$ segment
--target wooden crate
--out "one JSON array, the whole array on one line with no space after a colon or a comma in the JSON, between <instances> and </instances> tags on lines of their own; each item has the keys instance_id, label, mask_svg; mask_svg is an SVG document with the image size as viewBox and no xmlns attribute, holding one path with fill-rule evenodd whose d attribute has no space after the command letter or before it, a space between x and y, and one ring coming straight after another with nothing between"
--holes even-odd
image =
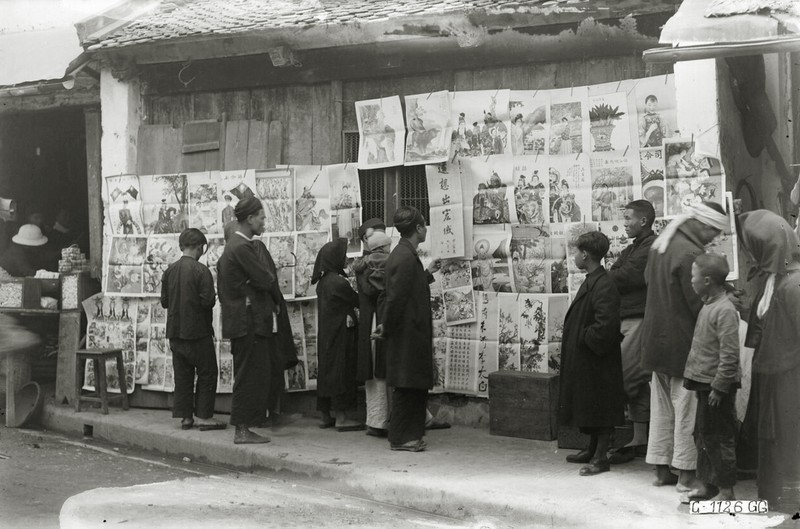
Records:
<instances>
[{"instance_id":1,"label":"wooden crate","mask_svg":"<svg viewBox=\"0 0 800 529\"><path fill-rule=\"evenodd\" d=\"M557 438L558 378L557 374L527 373L512 371L500 371L489 374L490 434L497 435L551 441Z\"/></svg>"}]
</instances>

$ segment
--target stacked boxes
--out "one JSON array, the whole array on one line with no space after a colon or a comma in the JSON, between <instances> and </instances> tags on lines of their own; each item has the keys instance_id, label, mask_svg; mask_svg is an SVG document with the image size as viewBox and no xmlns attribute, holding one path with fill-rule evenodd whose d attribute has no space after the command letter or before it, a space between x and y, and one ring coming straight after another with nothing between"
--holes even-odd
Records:
<instances>
[{"instance_id":1,"label":"stacked boxes","mask_svg":"<svg viewBox=\"0 0 800 529\"><path fill-rule=\"evenodd\" d=\"M59 261L58 268L59 273L85 272L90 270L90 266L88 261L78 246L74 245L61 250L62 259Z\"/></svg>"}]
</instances>

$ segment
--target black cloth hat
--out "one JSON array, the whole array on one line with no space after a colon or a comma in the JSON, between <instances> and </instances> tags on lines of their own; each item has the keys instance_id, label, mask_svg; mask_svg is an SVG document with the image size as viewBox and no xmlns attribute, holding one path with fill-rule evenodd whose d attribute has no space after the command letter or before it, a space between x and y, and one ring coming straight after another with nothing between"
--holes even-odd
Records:
<instances>
[{"instance_id":1,"label":"black cloth hat","mask_svg":"<svg viewBox=\"0 0 800 529\"><path fill-rule=\"evenodd\" d=\"M248 197L238 202L234 209L234 213L238 221L242 222L247 219L248 216L258 214L259 211L263 209L263 205L260 200L254 197Z\"/></svg>"}]
</instances>

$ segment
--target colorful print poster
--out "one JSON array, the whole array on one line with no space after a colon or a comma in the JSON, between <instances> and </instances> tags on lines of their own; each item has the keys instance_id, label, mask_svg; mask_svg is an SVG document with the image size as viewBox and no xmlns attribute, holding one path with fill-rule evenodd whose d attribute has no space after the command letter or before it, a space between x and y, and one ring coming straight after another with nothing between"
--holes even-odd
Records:
<instances>
[{"instance_id":1,"label":"colorful print poster","mask_svg":"<svg viewBox=\"0 0 800 529\"><path fill-rule=\"evenodd\" d=\"M669 140L664 143L666 164L666 188L667 192L666 207L666 216L672 216L685 214L688 206L696 205L704 201L722 202L724 194L724 181L721 165L717 159L706 157L695 152L694 145L690 140Z\"/></svg>"},{"instance_id":2,"label":"colorful print poster","mask_svg":"<svg viewBox=\"0 0 800 529\"><path fill-rule=\"evenodd\" d=\"M550 156L549 161L549 193L550 223L561 223L580 222L591 219L591 206L592 202L589 157L584 154L574 156Z\"/></svg>"},{"instance_id":3,"label":"colorful print poster","mask_svg":"<svg viewBox=\"0 0 800 529\"><path fill-rule=\"evenodd\" d=\"M481 91L456 92L452 93L451 105L452 109L451 121L454 125L454 130L452 136L452 156L469 157L485 157L491 155L511 154L509 135L511 124L509 118L509 90L487 90Z\"/></svg>"},{"instance_id":4,"label":"colorful print poster","mask_svg":"<svg viewBox=\"0 0 800 529\"><path fill-rule=\"evenodd\" d=\"M103 275L105 287L105 291L108 296L134 296L143 294L143 268L146 256L148 238L144 236L111 236L107 241L108 255Z\"/></svg>"},{"instance_id":5,"label":"colorful print poster","mask_svg":"<svg viewBox=\"0 0 800 529\"><path fill-rule=\"evenodd\" d=\"M232 222L236 221L235 208L239 201L256 196L255 191L255 171L251 170L234 170L236 171L211 172L212 178L216 178L218 183L218 206L220 218L223 227Z\"/></svg>"},{"instance_id":6,"label":"colorful print poster","mask_svg":"<svg viewBox=\"0 0 800 529\"><path fill-rule=\"evenodd\" d=\"M330 223L330 190L327 166L291 166L295 173L295 231L316 231L329 228Z\"/></svg>"},{"instance_id":7,"label":"colorful print poster","mask_svg":"<svg viewBox=\"0 0 800 529\"><path fill-rule=\"evenodd\" d=\"M262 238L261 240L266 246L275 264L277 272L277 278L280 290L285 299L291 299L295 297L295 246L296 238L292 233L286 234L274 234L269 236L266 240Z\"/></svg>"},{"instance_id":8,"label":"colorful print poster","mask_svg":"<svg viewBox=\"0 0 800 529\"><path fill-rule=\"evenodd\" d=\"M295 298L308 298L317 296L315 289L310 282L316 257L322 247L328 240L328 231L311 232L295 233L295 239L296 262L294 267L295 273Z\"/></svg>"},{"instance_id":9,"label":"colorful print poster","mask_svg":"<svg viewBox=\"0 0 800 529\"><path fill-rule=\"evenodd\" d=\"M549 155L573 155L588 152L589 136L589 124L588 91L587 87L577 87L550 91L550 142Z\"/></svg>"},{"instance_id":10,"label":"colorful print poster","mask_svg":"<svg viewBox=\"0 0 800 529\"><path fill-rule=\"evenodd\" d=\"M550 193L548 189L549 179L549 164L546 156L531 158L514 158L513 174L515 206L517 219L520 224L543 225L550 222L549 213L549 203Z\"/></svg>"},{"instance_id":11,"label":"colorful print poster","mask_svg":"<svg viewBox=\"0 0 800 529\"><path fill-rule=\"evenodd\" d=\"M460 165L464 178L463 182L471 182L473 218L473 225L490 224L502 224L516 222L516 208L510 207L515 204L513 189L513 158L509 156L490 156L481 158L466 158L460 161Z\"/></svg>"},{"instance_id":12,"label":"colorful print poster","mask_svg":"<svg viewBox=\"0 0 800 529\"><path fill-rule=\"evenodd\" d=\"M640 165L631 159L609 155L608 156L597 154L591 160L592 198L592 221L601 221L621 220L624 215L624 206L633 200L635 196L641 196L638 184Z\"/></svg>"},{"instance_id":13,"label":"colorful print poster","mask_svg":"<svg viewBox=\"0 0 800 529\"><path fill-rule=\"evenodd\" d=\"M594 95L589 98L590 138L591 152L605 152L614 151L627 152L631 145L631 141L629 121L631 117L628 111L628 98L626 92L615 92L602 95Z\"/></svg>"},{"instance_id":14,"label":"colorful print poster","mask_svg":"<svg viewBox=\"0 0 800 529\"><path fill-rule=\"evenodd\" d=\"M476 310L470 263L466 260L457 260L453 259L443 263L440 273L444 315L446 325L457 325L476 322Z\"/></svg>"},{"instance_id":15,"label":"colorful print poster","mask_svg":"<svg viewBox=\"0 0 800 529\"><path fill-rule=\"evenodd\" d=\"M654 207L656 217L663 217L665 214L665 168L664 147L657 147L655 148L640 149L639 153L640 161L640 170L642 186L642 198L649 201Z\"/></svg>"},{"instance_id":16,"label":"colorful print poster","mask_svg":"<svg viewBox=\"0 0 800 529\"><path fill-rule=\"evenodd\" d=\"M217 181L213 178L211 172L187 173L187 182L189 198L189 225L200 230L205 234L222 233L223 229L218 211L218 199L219 193Z\"/></svg>"},{"instance_id":17,"label":"colorful print poster","mask_svg":"<svg viewBox=\"0 0 800 529\"><path fill-rule=\"evenodd\" d=\"M141 235L145 234L142 218L142 206L139 177L135 175L121 175L106 178L106 188L108 193L107 216L112 233L118 235Z\"/></svg>"},{"instance_id":18,"label":"colorful print poster","mask_svg":"<svg viewBox=\"0 0 800 529\"><path fill-rule=\"evenodd\" d=\"M136 376L136 326L138 310L136 303L124 298L111 298L99 293L83 301L82 305L87 316L86 348L93 349L121 348L122 352L126 387L127 394L133 393ZM121 393L121 388L117 364L115 359L106 361L105 367L108 392L113 393ZM95 391L95 375L93 362L86 362L83 389Z\"/></svg>"},{"instance_id":19,"label":"colorful print poster","mask_svg":"<svg viewBox=\"0 0 800 529\"><path fill-rule=\"evenodd\" d=\"M149 234L178 234L189 226L188 197L188 187L186 174L166 174L162 175L149 175L140 177L142 199L142 213L145 232Z\"/></svg>"},{"instance_id":20,"label":"colorful print poster","mask_svg":"<svg viewBox=\"0 0 800 529\"><path fill-rule=\"evenodd\" d=\"M679 135L677 124L677 108L676 93L674 83L674 73L669 75L649 77L636 80L632 91L635 101L638 118L638 136L640 148L660 147L669 139Z\"/></svg>"},{"instance_id":21,"label":"colorful print poster","mask_svg":"<svg viewBox=\"0 0 800 529\"><path fill-rule=\"evenodd\" d=\"M260 199L263 205L266 219L265 233L290 232L294 230L295 223L294 198L294 170L290 168L259 170L254 172L256 196Z\"/></svg>"},{"instance_id":22,"label":"colorful print poster","mask_svg":"<svg viewBox=\"0 0 800 529\"><path fill-rule=\"evenodd\" d=\"M177 235L167 236L152 236L148 238L147 243L145 262L143 266L143 283L142 294L146 296L160 296L161 292L162 277L164 272L170 264L180 259L182 253L180 249Z\"/></svg>"},{"instance_id":23,"label":"colorful print poster","mask_svg":"<svg viewBox=\"0 0 800 529\"><path fill-rule=\"evenodd\" d=\"M453 130L451 119L451 99L448 91L440 91L427 94L414 95L405 97L406 107L406 121L407 131L406 140L405 165L419 165L446 162L448 158Z\"/></svg>"},{"instance_id":24,"label":"colorful print poster","mask_svg":"<svg viewBox=\"0 0 800 529\"><path fill-rule=\"evenodd\" d=\"M437 258L465 257L465 251L464 210L462 202L463 193L460 175L449 171L448 164L426 165L426 175L428 190L428 197L430 208L430 232L429 237L432 255Z\"/></svg>"},{"instance_id":25,"label":"colorful print poster","mask_svg":"<svg viewBox=\"0 0 800 529\"><path fill-rule=\"evenodd\" d=\"M403 164L405 140L405 125L399 96L392 96L384 98L356 102L355 106L360 140L358 165L359 169L373 169L389 167Z\"/></svg>"},{"instance_id":26,"label":"colorful print poster","mask_svg":"<svg viewBox=\"0 0 800 529\"><path fill-rule=\"evenodd\" d=\"M550 121L548 116L549 108L549 92L545 90L512 91L510 93L509 107L511 126L510 142L511 146L511 151L514 156L546 154L549 142Z\"/></svg>"},{"instance_id":27,"label":"colorful print poster","mask_svg":"<svg viewBox=\"0 0 800 529\"><path fill-rule=\"evenodd\" d=\"M479 291L512 292L512 285L511 272L509 264L510 252L510 231L500 230L494 227L475 227L473 234L473 250L471 262L474 288Z\"/></svg>"},{"instance_id":28,"label":"colorful print poster","mask_svg":"<svg viewBox=\"0 0 800 529\"><path fill-rule=\"evenodd\" d=\"M549 293L550 272L552 257L550 234L547 228L543 226L514 225L511 230L510 250L513 276L513 291L523 293Z\"/></svg>"},{"instance_id":29,"label":"colorful print poster","mask_svg":"<svg viewBox=\"0 0 800 529\"><path fill-rule=\"evenodd\" d=\"M359 179L357 167L352 164L340 164L328 166L328 174L330 186L331 221L331 239L344 238L348 240L347 257L361 256L362 252L362 242L358 235L358 229L362 222L361 209L361 196Z\"/></svg>"}]
</instances>

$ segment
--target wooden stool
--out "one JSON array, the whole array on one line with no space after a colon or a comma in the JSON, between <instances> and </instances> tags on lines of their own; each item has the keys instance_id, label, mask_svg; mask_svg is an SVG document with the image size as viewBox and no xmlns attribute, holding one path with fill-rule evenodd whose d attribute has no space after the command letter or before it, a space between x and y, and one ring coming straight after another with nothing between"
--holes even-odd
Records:
<instances>
[{"instance_id":1,"label":"wooden stool","mask_svg":"<svg viewBox=\"0 0 800 529\"><path fill-rule=\"evenodd\" d=\"M101 402L102 414L108 414L108 401L112 399L122 399L122 410L129 410L127 388L124 364L121 349L90 349L76 351L75 394L75 412L80 412L81 401L94 402ZM116 359L120 390L120 395L109 396L107 391L106 360ZM83 383L83 374L85 370L85 363L88 359L93 362L95 378L95 392L87 395L81 395L81 390Z\"/></svg>"}]
</instances>

